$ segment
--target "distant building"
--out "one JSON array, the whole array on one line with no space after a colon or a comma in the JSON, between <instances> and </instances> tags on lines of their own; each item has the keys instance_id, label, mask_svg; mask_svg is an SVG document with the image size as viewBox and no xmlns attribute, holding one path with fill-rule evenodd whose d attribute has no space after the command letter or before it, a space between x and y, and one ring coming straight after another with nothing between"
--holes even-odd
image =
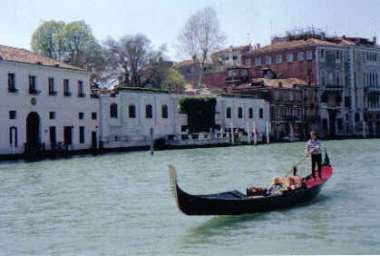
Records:
<instances>
[{"instance_id":1,"label":"distant building","mask_svg":"<svg viewBox=\"0 0 380 256\"><path fill-rule=\"evenodd\" d=\"M113 91L105 91L99 93L100 105L100 139L102 147L108 149L115 148L122 148L148 146L151 140L150 129L154 128L154 140L166 141L170 138L177 137L188 136L190 123L187 114L181 112L180 105L180 100L189 96L187 95L170 93L163 91L144 89L120 87ZM214 132L221 132L227 134L231 128L243 131L252 131L253 127L255 121L257 133L260 138L264 137L266 132L266 125L269 121L270 115L268 103L261 99L257 99L250 97L244 97L224 95L207 95L216 99Z\"/></svg>"},{"instance_id":2,"label":"distant building","mask_svg":"<svg viewBox=\"0 0 380 256\"><path fill-rule=\"evenodd\" d=\"M270 107L271 135L273 140L283 140L286 136L289 140L304 139L310 129L319 129L319 121L317 95L317 88L313 86L308 86L305 81L294 78L283 79L265 78L252 79L252 82L235 86L230 88L231 92L241 95L250 95L259 98L264 99L270 103Z\"/></svg>"},{"instance_id":3,"label":"distant building","mask_svg":"<svg viewBox=\"0 0 380 256\"><path fill-rule=\"evenodd\" d=\"M252 47L251 45L242 45L244 46L235 47L231 46L228 48L215 52L211 55L212 63L215 64L220 65L224 67L234 66L238 66L243 64L243 56L249 52L251 51Z\"/></svg>"},{"instance_id":4,"label":"distant building","mask_svg":"<svg viewBox=\"0 0 380 256\"><path fill-rule=\"evenodd\" d=\"M69 65L38 55L26 50L0 45L0 116L1 120L0 127L0 155L16 155L26 153L31 154L43 151L49 151L62 149L71 151L86 150L97 147L98 139L98 101L91 97L91 92L89 84L90 74L77 67Z\"/></svg>"},{"instance_id":5,"label":"distant building","mask_svg":"<svg viewBox=\"0 0 380 256\"><path fill-rule=\"evenodd\" d=\"M320 104L320 115L324 134L328 136L380 136L380 84L378 79L380 71L380 48L376 43L376 39L372 40L362 38L344 37L328 37L322 33L302 33L279 38L275 38L271 45L254 49L243 57L243 64L250 65L253 77L261 77L263 68L268 68L272 70L281 78L296 78L304 80L309 85L319 86L318 100Z\"/></svg>"}]
</instances>

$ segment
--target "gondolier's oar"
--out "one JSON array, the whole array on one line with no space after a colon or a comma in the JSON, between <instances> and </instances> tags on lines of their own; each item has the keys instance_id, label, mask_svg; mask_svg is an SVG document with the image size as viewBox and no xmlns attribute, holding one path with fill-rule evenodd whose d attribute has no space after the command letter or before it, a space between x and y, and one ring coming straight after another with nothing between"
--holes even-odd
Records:
<instances>
[{"instance_id":1,"label":"gondolier's oar","mask_svg":"<svg viewBox=\"0 0 380 256\"><path fill-rule=\"evenodd\" d=\"M291 173L294 172L294 168L295 168L302 163L308 158L308 155L305 155L304 157L294 164L291 168L286 174L285 176L287 176Z\"/></svg>"}]
</instances>

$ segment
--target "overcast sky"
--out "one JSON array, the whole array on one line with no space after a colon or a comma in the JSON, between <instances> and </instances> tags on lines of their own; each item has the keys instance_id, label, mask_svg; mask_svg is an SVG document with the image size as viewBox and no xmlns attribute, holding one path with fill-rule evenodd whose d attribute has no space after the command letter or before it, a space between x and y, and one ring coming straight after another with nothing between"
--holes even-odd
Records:
<instances>
[{"instance_id":1,"label":"overcast sky","mask_svg":"<svg viewBox=\"0 0 380 256\"><path fill-rule=\"evenodd\" d=\"M208 6L214 7L218 15L222 29L227 36L227 45L238 45L250 43L268 44L272 35L281 34L288 30L301 27L312 26L325 29L331 34L342 34L368 37L379 36L380 22L379 14L380 8L380 0L320 0L316 1L308 0L86 0L1 0L0 25L0 44L26 48L30 49L30 39L32 33L43 20L62 20L67 22L77 20L85 20L91 27L96 37L102 42L108 36L118 38L126 34L144 33L150 38L155 46L166 44L171 58L175 59L179 58L175 49L178 33L188 17L199 9Z\"/></svg>"}]
</instances>

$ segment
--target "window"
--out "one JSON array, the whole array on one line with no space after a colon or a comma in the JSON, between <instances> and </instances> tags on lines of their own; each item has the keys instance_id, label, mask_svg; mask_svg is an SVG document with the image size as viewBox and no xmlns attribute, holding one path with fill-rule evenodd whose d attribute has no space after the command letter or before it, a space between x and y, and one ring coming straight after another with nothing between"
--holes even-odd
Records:
<instances>
[{"instance_id":1,"label":"window","mask_svg":"<svg viewBox=\"0 0 380 256\"><path fill-rule=\"evenodd\" d=\"M344 100L345 104L345 107L350 107L351 106L351 102L350 97L346 96L345 96Z\"/></svg>"},{"instance_id":2,"label":"window","mask_svg":"<svg viewBox=\"0 0 380 256\"><path fill-rule=\"evenodd\" d=\"M36 94L38 93L36 87L36 76L32 75L29 75L29 93L32 94Z\"/></svg>"},{"instance_id":3,"label":"window","mask_svg":"<svg viewBox=\"0 0 380 256\"><path fill-rule=\"evenodd\" d=\"M79 80L78 81L78 97L85 97L83 85L83 81Z\"/></svg>"},{"instance_id":4,"label":"window","mask_svg":"<svg viewBox=\"0 0 380 256\"><path fill-rule=\"evenodd\" d=\"M253 119L253 108L249 108L249 118L252 119Z\"/></svg>"},{"instance_id":5,"label":"window","mask_svg":"<svg viewBox=\"0 0 380 256\"><path fill-rule=\"evenodd\" d=\"M84 118L84 113L83 112L79 112L78 115L79 120L83 120Z\"/></svg>"},{"instance_id":6,"label":"window","mask_svg":"<svg viewBox=\"0 0 380 256\"><path fill-rule=\"evenodd\" d=\"M55 86L55 82L54 78L48 78L48 83L49 95L56 95Z\"/></svg>"},{"instance_id":7,"label":"window","mask_svg":"<svg viewBox=\"0 0 380 256\"><path fill-rule=\"evenodd\" d=\"M163 105L162 108L162 118L167 119L168 117L168 106L167 105Z\"/></svg>"},{"instance_id":8,"label":"window","mask_svg":"<svg viewBox=\"0 0 380 256\"><path fill-rule=\"evenodd\" d=\"M301 61L299 62L304 61L304 52L298 52L298 56L297 57L298 61Z\"/></svg>"},{"instance_id":9,"label":"window","mask_svg":"<svg viewBox=\"0 0 380 256\"><path fill-rule=\"evenodd\" d=\"M72 145L72 131L73 127L71 126L65 126L64 129L64 144L67 145Z\"/></svg>"},{"instance_id":10,"label":"window","mask_svg":"<svg viewBox=\"0 0 380 256\"><path fill-rule=\"evenodd\" d=\"M13 73L8 73L8 91L11 92L17 92L16 85L16 75Z\"/></svg>"},{"instance_id":11,"label":"window","mask_svg":"<svg viewBox=\"0 0 380 256\"><path fill-rule=\"evenodd\" d=\"M14 73L8 73L8 91L11 92L17 92L16 86L15 75Z\"/></svg>"},{"instance_id":12,"label":"window","mask_svg":"<svg viewBox=\"0 0 380 256\"><path fill-rule=\"evenodd\" d=\"M282 62L282 55L277 55L276 58L276 64L281 64Z\"/></svg>"},{"instance_id":13,"label":"window","mask_svg":"<svg viewBox=\"0 0 380 256\"><path fill-rule=\"evenodd\" d=\"M49 112L49 118L50 120L54 120L55 118L55 112Z\"/></svg>"},{"instance_id":14,"label":"window","mask_svg":"<svg viewBox=\"0 0 380 256\"><path fill-rule=\"evenodd\" d=\"M237 60L238 58L238 56L234 55L233 58L233 60Z\"/></svg>"},{"instance_id":15,"label":"window","mask_svg":"<svg viewBox=\"0 0 380 256\"><path fill-rule=\"evenodd\" d=\"M262 119L263 119L263 110L261 107L259 110L259 118Z\"/></svg>"},{"instance_id":16,"label":"window","mask_svg":"<svg viewBox=\"0 0 380 256\"><path fill-rule=\"evenodd\" d=\"M326 85L326 72L325 71L321 71L321 83L322 85Z\"/></svg>"},{"instance_id":17,"label":"window","mask_svg":"<svg viewBox=\"0 0 380 256\"><path fill-rule=\"evenodd\" d=\"M255 60L255 65L257 66L261 66L262 62L261 64L261 57L256 57Z\"/></svg>"},{"instance_id":18,"label":"window","mask_svg":"<svg viewBox=\"0 0 380 256\"><path fill-rule=\"evenodd\" d=\"M340 63L340 62L342 58L342 52L340 51L336 51L336 56L335 60L336 58L336 63Z\"/></svg>"},{"instance_id":19,"label":"window","mask_svg":"<svg viewBox=\"0 0 380 256\"><path fill-rule=\"evenodd\" d=\"M97 120L97 113L96 112L92 112L91 115L91 119L93 120Z\"/></svg>"},{"instance_id":20,"label":"window","mask_svg":"<svg viewBox=\"0 0 380 256\"><path fill-rule=\"evenodd\" d=\"M56 127L52 126L50 128L49 126L49 131L50 143L53 147L57 144L56 133Z\"/></svg>"},{"instance_id":21,"label":"window","mask_svg":"<svg viewBox=\"0 0 380 256\"><path fill-rule=\"evenodd\" d=\"M226 110L226 118L230 119L231 117L231 109L229 106Z\"/></svg>"},{"instance_id":22,"label":"window","mask_svg":"<svg viewBox=\"0 0 380 256\"><path fill-rule=\"evenodd\" d=\"M265 64L267 65L271 65L272 63L272 57L270 56L266 56L265 59Z\"/></svg>"},{"instance_id":23,"label":"window","mask_svg":"<svg viewBox=\"0 0 380 256\"><path fill-rule=\"evenodd\" d=\"M150 105L146 105L145 112L145 114L146 118L150 119L153 118L153 110L152 105L148 104Z\"/></svg>"},{"instance_id":24,"label":"window","mask_svg":"<svg viewBox=\"0 0 380 256\"><path fill-rule=\"evenodd\" d=\"M17 113L15 110L11 110L10 112L9 110L9 119L16 119Z\"/></svg>"},{"instance_id":25,"label":"window","mask_svg":"<svg viewBox=\"0 0 380 256\"><path fill-rule=\"evenodd\" d=\"M69 81L68 79L64 79L63 82L64 92L64 96L71 96L69 85Z\"/></svg>"},{"instance_id":26,"label":"window","mask_svg":"<svg viewBox=\"0 0 380 256\"><path fill-rule=\"evenodd\" d=\"M321 61L325 61L325 50L323 49L320 50L320 55Z\"/></svg>"},{"instance_id":27,"label":"window","mask_svg":"<svg viewBox=\"0 0 380 256\"><path fill-rule=\"evenodd\" d=\"M359 122L360 120L360 114L359 113L355 113L355 122Z\"/></svg>"},{"instance_id":28,"label":"window","mask_svg":"<svg viewBox=\"0 0 380 256\"><path fill-rule=\"evenodd\" d=\"M340 72L337 72L336 75L336 85L340 86L339 85L341 84L340 77Z\"/></svg>"},{"instance_id":29,"label":"window","mask_svg":"<svg viewBox=\"0 0 380 256\"><path fill-rule=\"evenodd\" d=\"M135 105L129 105L128 109L129 111L129 118L136 118L136 109Z\"/></svg>"},{"instance_id":30,"label":"window","mask_svg":"<svg viewBox=\"0 0 380 256\"><path fill-rule=\"evenodd\" d=\"M85 142L85 127L81 126L79 128L79 142L80 144L84 144Z\"/></svg>"},{"instance_id":31,"label":"window","mask_svg":"<svg viewBox=\"0 0 380 256\"><path fill-rule=\"evenodd\" d=\"M313 58L313 52L311 51L307 51L307 60L312 60Z\"/></svg>"},{"instance_id":32,"label":"window","mask_svg":"<svg viewBox=\"0 0 380 256\"><path fill-rule=\"evenodd\" d=\"M287 56L287 61L289 62L293 62L294 58L294 57L293 53L288 53Z\"/></svg>"},{"instance_id":33,"label":"window","mask_svg":"<svg viewBox=\"0 0 380 256\"><path fill-rule=\"evenodd\" d=\"M118 118L118 107L116 103L112 103L110 106L110 117L113 118Z\"/></svg>"},{"instance_id":34,"label":"window","mask_svg":"<svg viewBox=\"0 0 380 256\"><path fill-rule=\"evenodd\" d=\"M243 118L243 109L244 108L240 107L238 109L238 118L241 119Z\"/></svg>"}]
</instances>

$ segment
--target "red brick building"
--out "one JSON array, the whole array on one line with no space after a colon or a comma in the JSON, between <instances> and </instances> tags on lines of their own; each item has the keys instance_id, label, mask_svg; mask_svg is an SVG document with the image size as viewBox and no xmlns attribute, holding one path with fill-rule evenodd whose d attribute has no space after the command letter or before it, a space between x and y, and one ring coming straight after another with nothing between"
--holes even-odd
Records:
<instances>
[{"instance_id":1,"label":"red brick building","mask_svg":"<svg viewBox=\"0 0 380 256\"><path fill-rule=\"evenodd\" d=\"M251 66L252 77L257 78L262 76L262 71L264 68L268 68L274 71L279 78L298 78L304 80L310 85L315 85L317 82L317 61L316 50L317 46L328 45L335 45L334 43L314 38L308 38L310 39L302 40L286 41L278 39L273 40L271 45L263 47L257 47L243 57L243 64Z\"/></svg>"}]
</instances>

